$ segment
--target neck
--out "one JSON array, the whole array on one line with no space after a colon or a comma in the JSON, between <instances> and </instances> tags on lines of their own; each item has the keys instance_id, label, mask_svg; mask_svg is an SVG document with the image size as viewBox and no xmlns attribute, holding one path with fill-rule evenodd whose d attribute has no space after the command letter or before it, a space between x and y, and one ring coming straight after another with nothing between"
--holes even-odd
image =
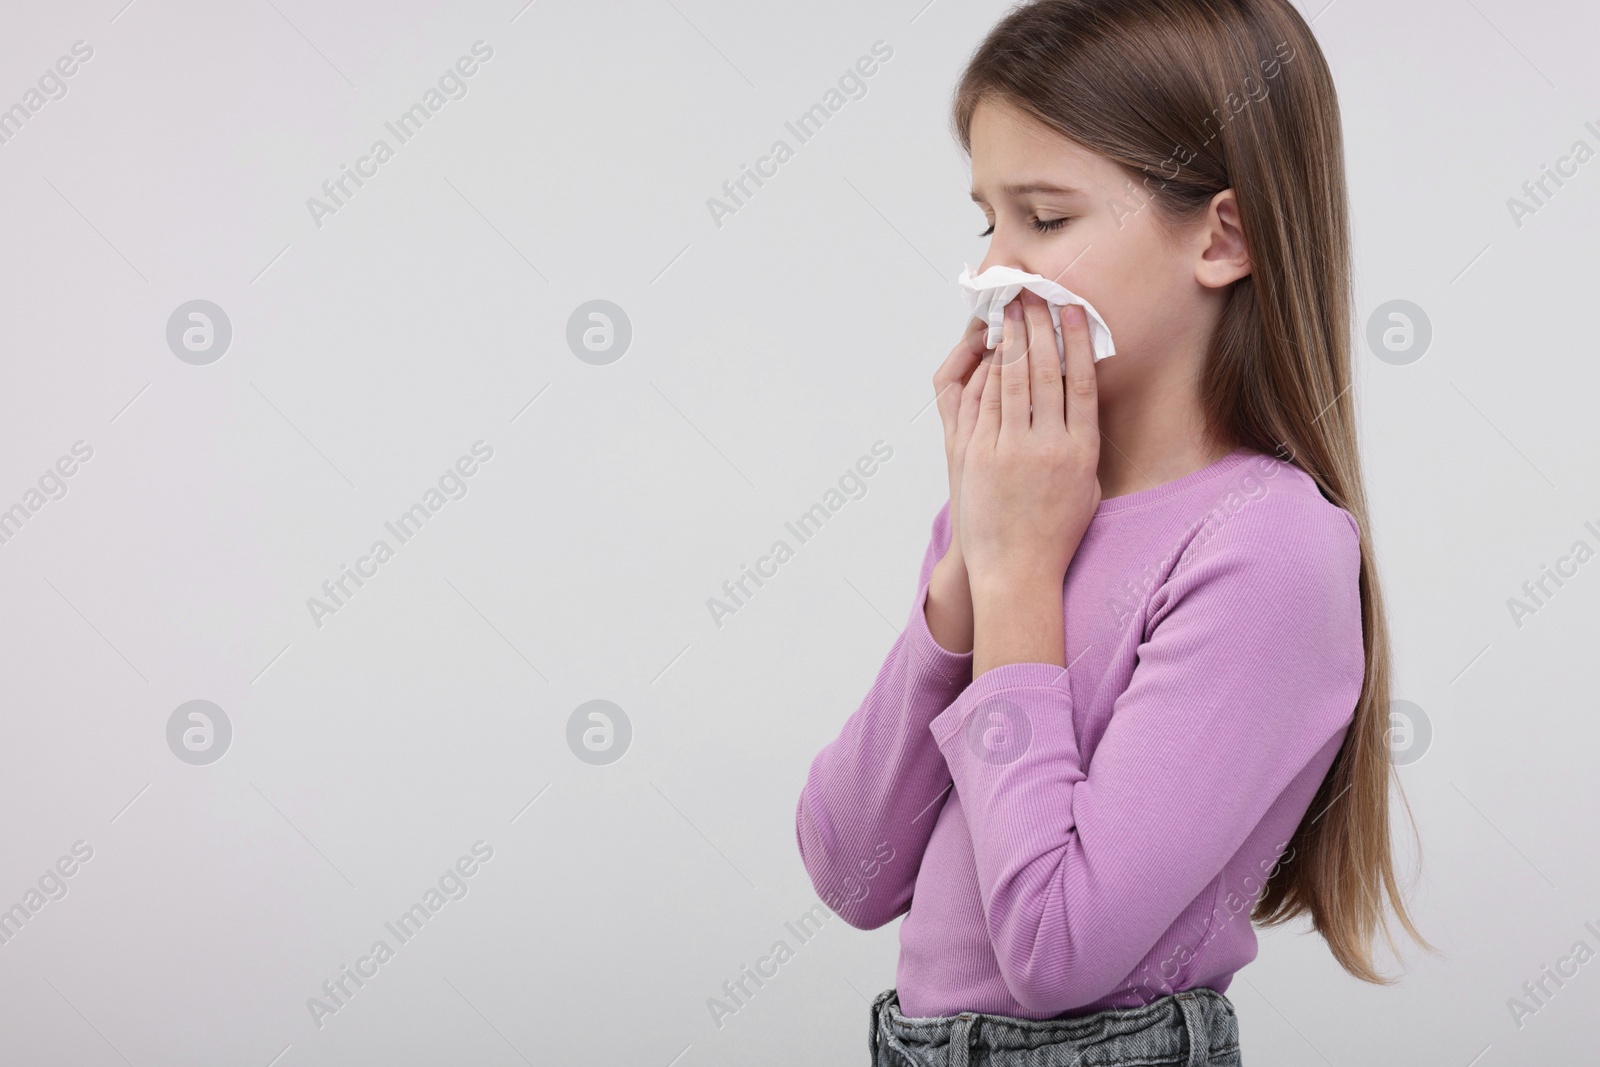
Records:
<instances>
[{"instance_id":1,"label":"neck","mask_svg":"<svg viewBox=\"0 0 1600 1067\"><path fill-rule=\"evenodd\" d=\"M1197 377L1191 374L1146 380L1137 394L1113 398L1101 397L1099 420L1102 435L1098 471L1103 500L1165 484L1207 466L1226 455L1233 446L1208 439L1199 399Z\"/></svg>"}]
</instances>

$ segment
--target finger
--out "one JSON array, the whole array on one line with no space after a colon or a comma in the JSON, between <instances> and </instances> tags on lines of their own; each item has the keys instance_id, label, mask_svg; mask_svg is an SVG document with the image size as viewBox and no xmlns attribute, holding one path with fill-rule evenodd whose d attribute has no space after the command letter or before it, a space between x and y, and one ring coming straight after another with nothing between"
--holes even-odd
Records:
<instances>
[{"instance_id":1,"label":"finger","mask_svg":"<svg viewBox=\"0 0 1600 1067\"><path fill-rule=\"evenodd\" d=\"M1002 339L999 347L986 359L987 369L981 391L977 418L973 431L973 440L992 443L998 439L1002 423L1002 389L1006 362L1014 358L1012 354L1015 335L1021 331L1020 323L1014 322L1012 309L1009 305L1004 314Z\"/></svg>"},{"instance_id":2,"label":"finger","mask_svg":"<svg viewBox=\"0 0 1600 1067\"><path fill-rule=\"evenodd\" d=\"M960 404L963 389L985 353L986 324L976 318L970 318L961 337L936 372L933 379L938 406L947 431L952 427Z\"/></svg>"},{"instance_id":3,"label":"finger","mask_svg":"<svg viewBox=\"0 0 1600 1067\"><path fill-rule=\"evenodd\" d=\"M969 319L960 338L949 354L939 370L939 374L948 379L964 385L985 353L987 326L983 321L974 317Z\"/></svg>"},{"instance_id":4,"label":"finger","mask_svg":"<svg viewBox=\"0 0 1600 1067\"><path fill-rule=\"evenodd\" d=\"M1030 423L1029 365L1030 345L1023 303L1020 297L1005 307L1004 340L1005 353L1000 369L1000 422L999 431L1001 435L1026 433Z\"/></svg>"},{"instance_id":5,"label":"finger","mask_svg":"<svg viewBox=\"0 0 1600 1067\"><path fill-rule=\"evenodd\" d=\"M986 358L973 373L962 392L957 423L957 448L963 450L971 438L978 419L985 382L994 370L992 362Z\"/></svg>"},{"instance_id":6,"label":"finger","mask_svg":"<svg viewBox=\"0 0 1600 1067\"><path fill-rule=\"evenodd\" d=\"M1029 347L1029 374L1031 382L1032 417L1031 427L1047 432L1065 432L1061 364L1055 329L1048 303L1029 291L1030 301L1026 308L1031 337Z\"/></svg>"},{"instance_id":7,"label":"finger","mask_svg":"<svg viewBox=\"0 0 1600 1067\"><path fill-rule=\"evenodd\" d=\"M1098 420L1097 375L1085 309L1080 305L1065 305L1061 310L1062 333L1065 344L1066 371L1064 376L1067 429L1074 437L1098 448L1100 434Z\"/></svg>"}]
</instances>

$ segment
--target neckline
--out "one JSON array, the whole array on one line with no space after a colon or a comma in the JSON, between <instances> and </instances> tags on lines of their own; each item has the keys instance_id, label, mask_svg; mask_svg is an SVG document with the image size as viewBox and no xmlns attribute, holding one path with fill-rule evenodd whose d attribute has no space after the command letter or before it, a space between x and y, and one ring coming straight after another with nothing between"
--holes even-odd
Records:
<instances>
[{"instance_id":1,"label":"neckline","mask_svg":"<svg viewBox=\"0 0 1600 1067\"><path fill-rule=\"evenodd\" d=\"M1102 500L1097 509L1096 515L1117 513L1154 503L1183 492L1230 470L1242 463L1254 454L1248 447L1239 446L1208 464L1176 479L1145 489Z\"/></svg>"}]
</instances>

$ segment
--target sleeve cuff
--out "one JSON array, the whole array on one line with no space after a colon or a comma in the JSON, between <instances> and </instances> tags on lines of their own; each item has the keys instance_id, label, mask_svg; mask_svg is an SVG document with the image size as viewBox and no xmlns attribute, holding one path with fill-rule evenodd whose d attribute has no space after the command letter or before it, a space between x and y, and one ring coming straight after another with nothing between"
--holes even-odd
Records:
<instances>
[{"instance_id":1,"label":"sleeve cuff","mask_svg":"<svg viewBox=\"0 0 1600 1067\"><path fill-rule=\"evenodd\" d=\"M930 722L929 729L942 749L961 730L972 713L982 707L990 719L997 714L1006 721L1021 720L1018 724L1032 727L1036 709L1061 707L1065 715L1050 715L1050 720L1063 719L1070 735L1071 695L1066 668L1053 664L1022 662L1003 665L989 670L973 681L961 696Z\"/></svg>"}]
</instances>

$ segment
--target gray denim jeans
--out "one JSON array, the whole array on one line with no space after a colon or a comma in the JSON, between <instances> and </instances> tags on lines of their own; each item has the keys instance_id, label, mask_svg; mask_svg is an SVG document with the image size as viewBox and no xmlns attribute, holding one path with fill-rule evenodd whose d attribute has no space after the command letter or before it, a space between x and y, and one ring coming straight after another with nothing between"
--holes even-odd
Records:
<instances>
[{"instance_id":1,"label":"gray denim jeans","mask_svg":"<svg viewBox=\"0 0 1600 1067\"><path fill-rule=\"evenodd\" d=\"M878 995L871 1008L870 1050L872 1067L1241 1067L1237 1018L1227 996L1207 987L1197 987L1161 997L1144 1006L1105 1010L1078 1017L1038 1021L974 1012L942 1017L908 1018L900 1013L897 991L891 988Z\"/></svg>"}]
</instances>

